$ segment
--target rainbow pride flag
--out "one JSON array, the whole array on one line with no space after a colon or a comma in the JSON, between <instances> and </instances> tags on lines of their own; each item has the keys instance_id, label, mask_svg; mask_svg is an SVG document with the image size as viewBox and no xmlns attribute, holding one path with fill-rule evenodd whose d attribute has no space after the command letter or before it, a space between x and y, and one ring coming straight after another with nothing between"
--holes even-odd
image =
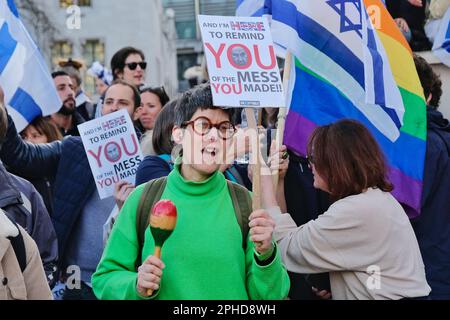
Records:
<instances>
[{"instance_id":1,"label":"rainbow pride flag","mask_svg":"<svg viewBox=\"0 0 450 320\"><path fill-rule=\"evenodd\" d=\"M269 17L274 41L279 49L289 50L295 57L295 66L291 70L288 101L289 111L286 121L285 143L290 149L305 155L308 138L316 126L326 125L342 118L355 119L365 124L376 138L385 153L390 169L390 179L395 187L393 194L404 207L410 218L420 215L422 184L426 147L426 103L409 46L382 2L377 0L265 0L262 9L253 8L247 12L263 13ZM244 1L237 0L239 7L248 9Z\"/></svg>"}]
</instances>

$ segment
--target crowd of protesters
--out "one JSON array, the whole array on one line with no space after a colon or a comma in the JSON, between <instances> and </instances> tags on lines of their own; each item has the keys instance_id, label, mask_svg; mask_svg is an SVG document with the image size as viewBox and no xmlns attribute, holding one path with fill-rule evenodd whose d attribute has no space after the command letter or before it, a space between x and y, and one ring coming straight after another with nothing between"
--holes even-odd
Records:
<instances>
[{"instance_id":1,"label":"crowd of protesters","mask_svg":"<svg viewBox=\"0 0 450 320\"><path fill-rule=\"evenodd\" d=\"M63 105L57 113L36 119L19 134L4 107L3 94L0 88L0 184L0 275L0 299L52 299L51 289L63 287L62 299L331 299L450 299L450 124L438 110L442 83L424 59L414 57L427 102L428 135L421 216L410 221L402 207L390 193L395 187L388 181L386 159L371 133L360 122L345 120L317 128L309 140L307 156L272 143L275 137L270 131L277 128L277 109L262 110L260 131L268 146L263 153L261 176L262 209L253 210L251 204L254 166L236 160L252 151L251 135L240 109L227 109L214 106L209 83L199 85L175 97L169 97L163 87L145 86L146 61L143 51L127 46L116 52L111 61L111 73L97 62L89 71L97 77L98 103L91 102L83 92L78 62L67 60L51 75ZM139 166L134 185L121 180L116 184L114 197L100 198L77 127L80 123L115 112L124 108L133 120L145 157ZM176 230L166 244L161 258L154 256L155 242L149 228L138 229L144 198L154 202L160 198L173 200L177 208L178 220ZM421 14L404 9L403 5L425 10L422 1L396 1L386 1L390 10L398 10L397 23L415 30L424 27ZM420 36L413 30L411 41L420 42ZM272 184L272 174L278 175L278 185ZM73 265L80 270L74 282Z\"/></svg>"},{"instance_id":2,"label":"crowd of protesters","mask_svg":"<svg viewBox=\"0 0 450 320\"><path fill-rule=\"evenodd\" d=\"M427 51L432 48L434 39L436 32L432 26L432 24L436 24L436 22L443 18L450 6L450 0L386 0L386 5L389 12L394 19L397 25L409 43L413 51ZM426 27L430 25L430 29Z\"/></svg>"}]
</instances>

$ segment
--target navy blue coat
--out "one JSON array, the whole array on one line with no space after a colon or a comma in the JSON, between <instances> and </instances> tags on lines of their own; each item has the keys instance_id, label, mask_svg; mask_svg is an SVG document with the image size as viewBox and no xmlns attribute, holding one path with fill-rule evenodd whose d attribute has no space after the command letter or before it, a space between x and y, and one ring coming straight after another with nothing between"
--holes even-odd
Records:
<instances>
[{"instance_id":1,"label":"navy blue coat","mask_svg":"<svg viewBox=\"0 0 450 320\"><path fill-rule=\"evenodd\" d=\"M425 266L427 280L432 289L430 296L433 299L450 299L450 125L448 120L444 119L441 113L437 111L429 109L427 113L428 130L426 158L423 185L422 208L420 216L412 221L413 227L416 234Z\"/></svg>"}]
</instances>

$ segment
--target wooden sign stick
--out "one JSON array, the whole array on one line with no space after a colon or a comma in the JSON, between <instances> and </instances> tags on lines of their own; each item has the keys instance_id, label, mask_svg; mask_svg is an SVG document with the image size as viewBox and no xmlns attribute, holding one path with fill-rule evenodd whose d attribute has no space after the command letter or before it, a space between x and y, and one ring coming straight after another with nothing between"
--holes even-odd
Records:
<instances>
[{"instance_id":1,"label":"wooden sign stick","mask_svg":"<svg viewBox=\"0 0 450 320\"><path fill-rule=\"evenodd\" d=\"M276 134L276 143L277 149L280 149L283 144L284 137L285 123L287 110L287 106L283 107L285 108L280 108L278 115L278 124ZM284 71L283 78L283 85L285 92L287 92L291 70L292 60L292 54L288 51L286 54ZM278 169L273 175L273 179L274 191L276 195L278 184L279 178Z\"/></svg>"},{"instance_id":2,"label":"wooden sign stick","mask_svg":"<svg viewBox=\"0 0 450 320\"><path fill-rule=\"evenodd\" d=\"M249 127L250 128L255 130L256 134L256 141L251 141L252 145L253 169L253 180L252 185L253 195L252 200L253 210L261 209L261 176L260 147L258 129L254 112L252 108L245 108L246 115Z\"/></svg>"}]
</instances>

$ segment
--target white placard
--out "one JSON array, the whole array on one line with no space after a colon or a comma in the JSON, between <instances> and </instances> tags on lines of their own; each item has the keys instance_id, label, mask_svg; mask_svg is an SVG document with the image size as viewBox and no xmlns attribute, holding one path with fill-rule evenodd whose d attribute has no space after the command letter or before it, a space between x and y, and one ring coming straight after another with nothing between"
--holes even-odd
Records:
<instances>
[{"instance_id":1,"label":"white placard","mask_svg":"<svg viewBox=\"0 0 450 320\"><path fill-rule=\"evenodd\" d=\"M127 111L123 109L97 119L92 120L79 125L78 127L89 162L92 173L101 199L109 197L113 195L114 185L119 181L123 180L134 184L137 170L139 164L143 158L138 139L133 124Z\"/></svg>"},{"instance_id":2,"label":"white placard","mask_svg":"<svg viewBox=\"0 0 450 320\"><path fill-rule=\"evenodd\" d=\"M238 107L285 107L282 83L269 26L266 19L262 17L247 17L213 16L199 15L198 17L207 61L208 71L215 106Z\"/></svg>"}]
</instances>

